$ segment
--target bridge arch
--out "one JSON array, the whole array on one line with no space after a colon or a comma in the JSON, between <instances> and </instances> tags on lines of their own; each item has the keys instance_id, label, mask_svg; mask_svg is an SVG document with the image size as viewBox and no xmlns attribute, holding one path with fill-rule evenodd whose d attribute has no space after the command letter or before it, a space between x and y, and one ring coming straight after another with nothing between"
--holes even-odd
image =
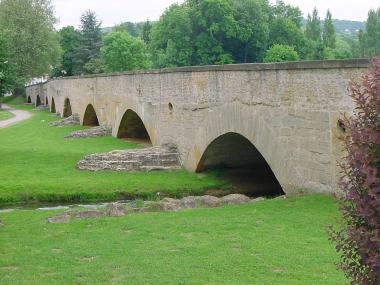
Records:
<instances>
[{"instance_id":1,"label":"bridge arch","mask_svg":"<svg viewBox=\"0 0 380 285\"><path fill-rule=\"evenodd\" d=\"M92 104L88 104L86 108L83 119L83 125L86 126L99 126L99 122L98 117L94 108Z\"/></svg>"},{"instance_id":2,"label":"bridge arch","mask_svg":"<svg viewBox=\"0 0 380 285\"><path fill-rule=\"evenodd\" d=\"M56 113L56 109L54 97L52 97L51 102L50 109L51 113Z\"/></svg>"},{"instance_id":3,"label":"bridge arch","mask_svg":"<svg viewBox=\"0 0 380 285\"><path fill-rule=\"evenodd\" d=\"M265 159L255 146L244 136L238 133L232 132L227 132L214 139L207 147L203 153L197 165L196 172L201 172L210 169L216 168L222 171L222 177L233 184L236 192L243 193L252 196L260 196L264 195L268 196L284 194L281 186L269 165Z\"/></svg>"},{"instance_id":4,"label":"bridge arch","mask_svg":"<svg viewBox=\"0 0 380 285\"><path fill-rule=\"evenodd\" d=\"M64 100L63 113L63 117L68 117L72 116L72 110L70 100L71 99L67 98Z\"/></svg>"},{"instance_id":5,"label":"bridge arch","mask_svg":"<svg viewBox=\"0 0 380 285\"><path fill-rule=\"evenodd\" d=\"M139 115L134 111L130 109L127 109L120 121L118 128L117 135L118 138L130 138L142 140L151 142L151 137L143 121Z\"/></svg>"},{"instance_id":6,"label":"bridge arch","mask_svg":"<svg viewBox=\"0 0 380 285\"><path fill-rule=\"evenodd\" d=\"M39 95L37 95L36 100L36 107L40 106L41 104L41 99Z\"/></svg>"},{"instance_id":7,"label":"bridge arch","mask_svg":"<svg viewBox=\"0 0 380 285\"><path fill-rule=\"evenodd\" d=\"M47 95L45 98L45 105L49 105L49 101Z\"/></svg>"},{"instance_id":8,"label":"bridge arch","mask_svg":"<svg viewBox=\"0 0 380 285\"><path fill-rule=\"evenodd\" d=\"M27 98L27 103L32 103L31 98L29 95Z\"/></svg>"}]
</instances>

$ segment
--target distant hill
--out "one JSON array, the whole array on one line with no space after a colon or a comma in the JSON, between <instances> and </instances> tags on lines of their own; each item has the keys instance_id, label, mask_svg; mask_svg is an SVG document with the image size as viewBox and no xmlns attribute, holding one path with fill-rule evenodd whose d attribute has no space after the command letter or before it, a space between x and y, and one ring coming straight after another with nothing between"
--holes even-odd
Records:
<instances>
[{"instance_id":1,"label":"distant hill","mask_svg":"<svg viewBox=\"0 0 380 285\"><path fill-rule=\"evenodd\" d=\"M356 21L344 20L340 20L334 19L333 22L334 25L337 33L339 34L346 33L357 33L360 29L364 29L365 27L365 22Z\"/></svg>"}]
</instances>

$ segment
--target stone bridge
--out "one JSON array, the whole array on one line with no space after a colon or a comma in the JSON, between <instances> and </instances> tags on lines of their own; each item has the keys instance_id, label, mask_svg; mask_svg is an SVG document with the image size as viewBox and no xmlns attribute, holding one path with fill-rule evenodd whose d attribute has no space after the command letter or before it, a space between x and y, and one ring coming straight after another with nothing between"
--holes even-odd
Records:
<instances>
[{"instance_id":1,"label":"stone bridge","mask_svg":"<svg viewBox=\"0 0 380 285\"><path fill-rule=\"evenodd\" d=\"M35 104L48 104L51 111L65 117L78 113L81 124L111 126L113 137L131 137L149 139L153 145L173 144L178 147L182 164L187 170L199 172L213 166L242 167L247 165L257 170L268 168L286 193L291 194L301 190L312 192L335 192L338 173L337 161L341 157L340 140L345 130L339 119L342 113L353 111L353 105L347 91L349 80L357 77L367 68L368 60L358 60L297 62L272 64L249 64L191 67L52 79L46 83L26 87L27 100Z\"/></svg>"}]
</instances>

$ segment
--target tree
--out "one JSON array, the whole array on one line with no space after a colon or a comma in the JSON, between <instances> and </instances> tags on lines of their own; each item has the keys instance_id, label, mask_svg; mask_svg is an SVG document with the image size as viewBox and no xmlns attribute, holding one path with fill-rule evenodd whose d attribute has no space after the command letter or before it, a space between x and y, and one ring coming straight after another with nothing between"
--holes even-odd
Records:
<instances>
[{"instance_id":1,"label":"tree","mask_svg":"<svg viewBox=\"0 0 380 285\"><path fill-rule=\"evenodd\" d=\"M297 7L285 4L282 0L277 0L276 4L272 8L274 17L277 18L285 18L291 21L299 28L301 28L302 22L303 19L301 10Z\"/></svg>"},{"instance_id":2,"label":"tree","mask_svg":"<svg viewBox=\"0 0 380 285\"><path fill-rule=\"evenodd\" d=\"M146 51L145 44L141 39L130 36L128 32L122 31L115 31L105 36L104 41L104 45L101 49L102 60L105 66L106 71L112 72L125 71L139 69L145 69L151 66L151 64L148 53Z\"/></svg>"},{"instance_id":3,"label":"tree","mask_svg":"<svg viewBox=\"0 0 380 285\"><path fill-rule=\"evenodd\" d=\"M146 45L149 45L151 41L151 36L152 24L148 19L143 25L142 29L142 33L141 37L143 41L144 41Z\"/></svg>"},{"instance_id":4,"label":"tree","mask_svg":"<svg viewBox=\"0 0 380 285\"><path fill-rule=\"evenodd\" d=\"M380 95L380 57L373 60L367 73L362 76L360 80L352 82L350 88L350 94L356 106L352 116L343 121L346 130L345 145L346 153L345 162L342 167L344 175L341 180L340 186L344 194L339 198L341 211L343 215L343 219L340 228L335 231L330 228L330 236L337 244L336 249L341 255L340 267L344 270L345 275L351 280L351 284L370 285L380 285L380 240L379 236L380 230L380 152Z\"/></svg>"},{"instance_id":5,"label":"tree","mask_svg":"<svg viewBox=\"0 0 380 285\"><path fill-rule=\"evenodd\" d=\"M18 84L16 69L16 65L15 58L8 40L7 34L0 31L0 97L1 97L8 92L13 90ZM0 106L1 108L1 101Z\"/></svg>"},{"instance_id":6,"label":"tree","mask_svg":"<svg viewBox=\"0 0 380 285\"><path fill-rule=\"evenodd\" d=\"M155 23L151 29L150 36L150 42L149 46L153 57L154 65L158 67L188 66L192 65L193 49L193 42L192 35L193 33L189 7L182 5L174 4L167 8L157 23Z\"/></svg>"},{"instance_id":7,"label":"tree","mask_svg":"<svg viewBox=\"0 0 380 285\"><path fill-rule=\"evenodd\" d=\"M320 19L318 16L318 12L316 8L314 8L312 13L312 17L309 13L308 16L306 24L306 28L305 33L307 38L315 42L320 42L321 40L321 26Z\"/></svg>"},{"instance_id":8,"label":"tree","mask_svg":"<svg viewBox=\"0 0 380 285\"><path fill-rule=\"evenodd\" d=\"M61 29L59 33L60 44L63 51L61 62L59 66L55 67L54 74L56 76L70 76L74 75L74 54L76 50L80 47L80 34L73 26L68 26Z\"/></svg>"},{"instance_id":9,"label":"tree","mask_svg":"<svg viewBox=\"0 0 380 285\"><path fill-rule=\"evenodd\" d=\"M380 7L376 11L371 9L368 14L368 17L366 23L365 31L361 31L359 35L360 47L363 56L368 56L372 57L376 55L380 55Z\"/></svg>"},{"instance_id":10,"label":"tree","mask_svg":"<svg viewBox=\"0 0 380 285\"><path fill-rule=\"evenodd\" d=\"M276 62L291 61L295 61L299 60L299 56L297 52L295 51L293 47L285 45L281 45L277 44L273 46L266 52L266 55L264 59L264 62Z\"/></svg>"},{"instance_id":11,"label":"tree","mask_svg":"<svg viewBox=\"0 0 380 285\"><path fill-rule=\"evenodd\" d=\"M336 38L334 25L332 20L332 16L329 10L328 9L326 17L324 21L322 36L324 45L327 49L328 48L334 49L336 45Z\"/></svg>"},{"instance_id":12,"label":"tree","mask_svg":"<svg viewBox=\"0 0 380 285\"><path fill-rule=\"evenodd\" d=\"M54 29L55 19L52 5L50 0L2 0L0 3L0 30L7 32L9 45L12 50L17 75L20 79L20 82L25 82L30 78L49 73L51 66L55 64L59 61L60 53L60 49L57 35Z\"/></svg>"},{"instance_id":13,"label":"tree","mask_svg":"<svg viewBox=\"0 0 380 285\"><path fill-rule=\"evenodd\" d=\"M102 36L100 27L101 23L97 18L96 14L89 10L82 14L81 18L80 35L79 47L74 51L73 60L73 74L79 74L86 73L84 67L89 61L96 62L100 57L100 49L102 45Z\"/></svg>"},{"instance_id":14,"label":"tree","mask_svg":"<svg viewBox=\"0 0 380 285\"><path fill-rule=\"evenodd\" d=\"M232 6L237 28L236 36L232 37L229 37L225 44L225 48L232 55L234 62L239 63L254 62L261 61L264 55L268 45L269 21L269 6L265 1L247 0L232 0Z\"/></svg>"}]
</instances>

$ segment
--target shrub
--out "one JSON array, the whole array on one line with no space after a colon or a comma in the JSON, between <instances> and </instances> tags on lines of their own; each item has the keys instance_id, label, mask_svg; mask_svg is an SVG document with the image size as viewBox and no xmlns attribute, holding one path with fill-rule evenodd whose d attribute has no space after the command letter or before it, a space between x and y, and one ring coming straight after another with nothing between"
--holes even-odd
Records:
<instances>
[{"instance_id":1,"label":"shrub","mask_svg":"<svg viewBox=\"0 0 380 285\"><path fill-rule=\"evenodd\" d=\"M351 284L370 285L380 284L380 174L379 170L380 160L380 57L373 60L367 72L361 76L360 80L351 82L350 87L350 94L356 106L352 116L344 120L347 133L345 141L346 155L342 168L344 173L340 183L344 194L339 198L341 211L343 215L343 220L339 230L330 230L330 238L337 244L336 249L341 255L340 266L347 277L351 280Z\"/></svg>"},{"instance_id":2,"label":"shrub","mask_svg":"<svg viewBox=\"0 0 380 285\"><path fill-rule=\"evenodd\" d=\"M274 44L271 48L267 50L265 58L264 57L264 62L277 62L290 61L294 61L299 60L299 56L297 52L295 51L293 47L286 45Z\"/></svg>"}]
</instances>

